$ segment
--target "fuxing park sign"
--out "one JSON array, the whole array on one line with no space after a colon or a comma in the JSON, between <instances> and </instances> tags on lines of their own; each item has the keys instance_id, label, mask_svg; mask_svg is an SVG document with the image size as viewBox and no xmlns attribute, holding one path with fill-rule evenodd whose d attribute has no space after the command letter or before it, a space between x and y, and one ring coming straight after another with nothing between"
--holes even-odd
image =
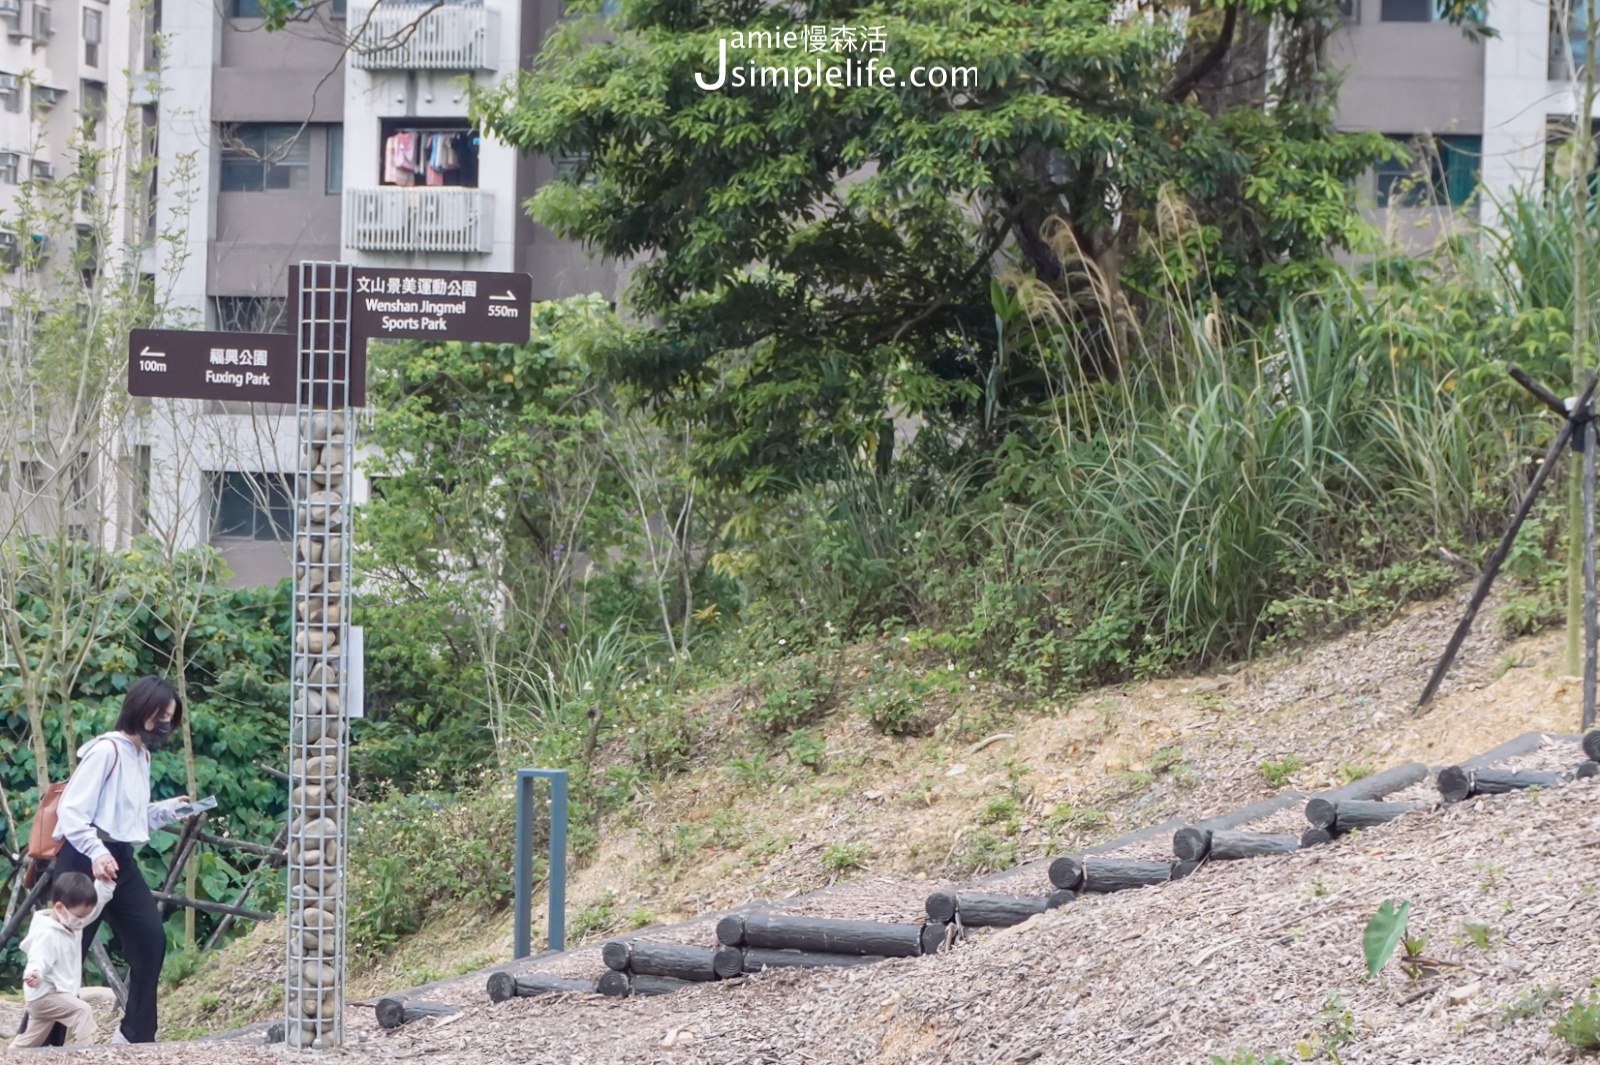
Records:
<instances>
[{"instance_id":1,"label":"fuxing park sign","mask_svg":"<svg viewBox=\"0 0 1600 1065\"><path fill-rule=\"evenodd\" d=\"M355 268L349 272L350 388L351 406L364 406L366 339L382 339L520 344L529 339L532 278L524 273L477 272L403 268ZM132 330L129 339L128 386L130 395L145 397L280 403L296 402L296 357L299 329L299 266L291 266L289 284L290 329L287 334L230 333L175 330Z\"/></svg>"},{"instance_id":2,"label":"fuxing park sign","mask_svg":"<svg viewBox=\"0 0 1600 1065\"><path fill-rule=\"evenodd\" d=\"M129 394L135 396L282 403L294 403L296 391L295 338L285 334L230 333L156 329L130 331L128 378Z\"/></svg>"}]
</instances>

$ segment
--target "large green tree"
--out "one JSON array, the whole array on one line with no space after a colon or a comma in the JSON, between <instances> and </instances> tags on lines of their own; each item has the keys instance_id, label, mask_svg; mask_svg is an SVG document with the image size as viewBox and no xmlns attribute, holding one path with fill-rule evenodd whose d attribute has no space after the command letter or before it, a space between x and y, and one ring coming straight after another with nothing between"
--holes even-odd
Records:
<instances>
[{"instance_id":1,"label":"large green tree","mask_svg":"<svg viewBox=\"0 0 1600 1065\"><path fill-rule=\"evenodd\" d=\"M1130 4L1095 0L890 0L884 3L816 2L779 8L746 0L622 0L619 15L572 15L551 34L532 69L475 99L475 112L490 130L526 151L577 161L530 204L538 221L604 255L635 264L630 299L657 324L616 355L614 371L701 428L699 461L724 481L749 488L865 446L886 458L889 419L897 409L970 420L1043 397L1037 369L996 342L990 279L1008 261L1050 289L1078 324L1083 362L1092 374L1114 373L1118 330L1146 291L1178 280L1193 296L1254 315L1323 274L1327 252L1357 235L1349 184L1383 150L1374 136L1334 134L1325 41L1336 24L1336 0L1252 0ZM783 31L853 26L854 50L807 51Z\"/></svg>"}]
</instances>

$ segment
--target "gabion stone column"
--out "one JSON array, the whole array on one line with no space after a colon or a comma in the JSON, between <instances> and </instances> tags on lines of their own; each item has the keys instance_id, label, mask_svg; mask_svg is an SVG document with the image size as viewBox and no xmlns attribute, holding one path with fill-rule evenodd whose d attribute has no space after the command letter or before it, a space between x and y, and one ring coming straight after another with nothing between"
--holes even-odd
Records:
<instances>
[{"instance_id":1,"label":"gabion stone column","mask_svg":"<svg viewBox=\"0 0 1600 1065\"><path fill-rule=\"evenodd\" d=\"M298 300L299 400L297 407L297 465L295 485L294 602L289 802L287 959L285 983L285 1041L291 1049L333 1049L343 1043L345 895L343 874L347 839L348 739L345 712L350 541L349 494L353 427L348 408L350 266L333 263L302 263L299 272Z\"/></svg>"}]
</instances>

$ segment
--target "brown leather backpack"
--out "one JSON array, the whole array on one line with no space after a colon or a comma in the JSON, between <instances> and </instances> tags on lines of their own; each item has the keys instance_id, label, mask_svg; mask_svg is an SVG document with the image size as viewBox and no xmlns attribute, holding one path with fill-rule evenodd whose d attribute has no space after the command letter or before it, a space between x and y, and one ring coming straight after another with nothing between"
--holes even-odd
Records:
<instances>
[{"instance_id":1,"label":"brown leather backpack","mask_svg":"<svg viewBox=\"0 0 1600 1065\"><path fill-rule=\"evenodd\" d=\"M63 841L53 837L58 824L58 809L60 800L70 781L70 776L68 781L49 784L43 792L30 829L26 854L30 861L24 876L24 887L31 888L36 881L40 870L59 854ZM117 745L113 742L113 762L105 778L107 782L118 764L119 756Z\"/></svg>"}]
</instances>

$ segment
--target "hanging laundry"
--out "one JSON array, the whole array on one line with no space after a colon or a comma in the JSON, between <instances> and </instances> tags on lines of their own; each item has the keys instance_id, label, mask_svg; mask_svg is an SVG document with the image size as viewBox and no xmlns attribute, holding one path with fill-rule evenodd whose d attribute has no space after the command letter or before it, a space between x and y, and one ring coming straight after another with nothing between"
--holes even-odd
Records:
<instances>
[{"instance_id":1,"label":"hanging laundry","mask_svg":"<svg viewBox=\"0 0 1600 1065\"><path fill-rule=\"evenodd\" d=\"M383 184L404 186L424 185L429 186L476 187L478 178L478 160L479 138L475 132L452 129L407 128L393 131L385 142L383 161Z\"/></svg>"},{"instance_id":2,"label":"hanging laundry","mask_svg":"<svg viewBox=\"0 0 1600 1065\"><path fill-rule=\"evenodd\" d=\"M418 156L417 137L413 131L401 131L392 135L386 143L385 156L385 182L389 184L408 186L415 184L416 165Z\"/></svg>"}]
</instances>

